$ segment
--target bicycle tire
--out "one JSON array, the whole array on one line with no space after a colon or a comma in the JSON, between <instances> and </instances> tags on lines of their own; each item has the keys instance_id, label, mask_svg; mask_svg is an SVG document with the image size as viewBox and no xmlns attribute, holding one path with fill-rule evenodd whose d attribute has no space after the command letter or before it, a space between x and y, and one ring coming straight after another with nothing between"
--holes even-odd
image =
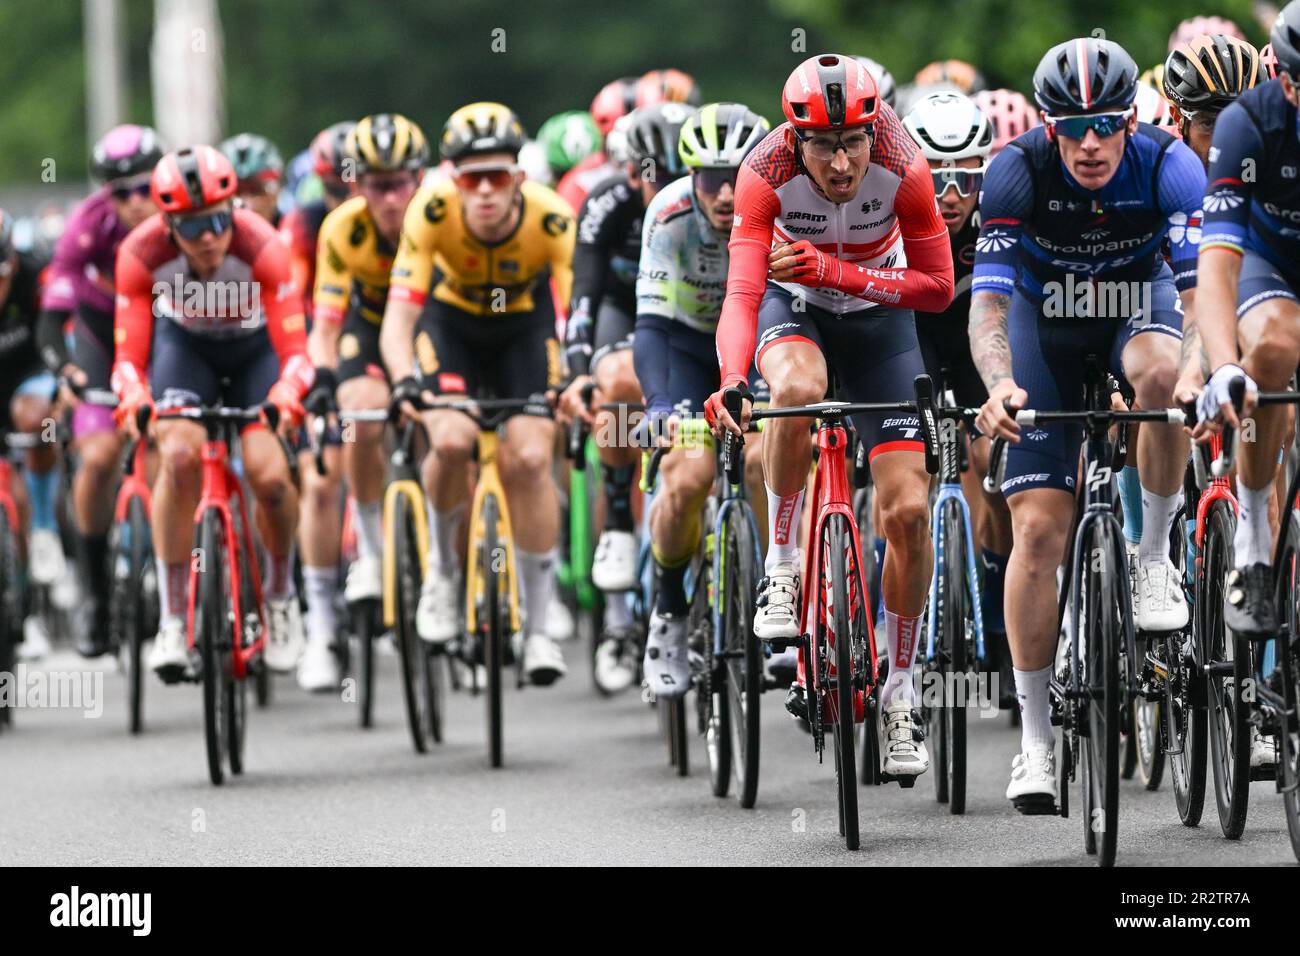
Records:
<instances>
[{"instance_id":1,"label":"bicycle tire","mask_svg":"<svg viewBox=\"0 0 1300 956\"><path fill-rule=\"evenodd\" d=\"M1083 778L1085 849L1096 853L1100 867L1113 867L1117 848L1120 765L1120 723L1122 711L1119 660L1124 618L1123 596L1116 576L1115 557L1118 553L1112 526L1099 520L1089 531L1083 555L1101 555L1101 561L1085 561L1087 609L1083 681L1088 732L1083 741Z\"/></svg>"},{"instance_id":2,"label":"bicycle tire","mask_svg":"<svg viewBox=\"0 0 1300 956\"><path fill-rule=\"evenodd\" d=\"M1223 586L1227 573L1233 566L1233 542L1236 521L1225 501L1216 501L1208 520L1206 543L1207 607L1210 611L1203 634L1202 659L1207 665L1233 663L1232 677L1221 674L1206 674L1207 719L1216 802L1221 829L1227 839L1239 839L1244 830L1248 807L1250 775L1249 770L1250 747L1249 706L1243 695L1253 674L1249 639L1228 633L1223 616Z\"/></svg>"},{"instance_id":3,"label":"bicycle tire","mask_svg":"<svg viewBox=\"0 0 1300 956\"><path fill-rule=\"evenodd\" d=\"M1278 577L1284 589L1286 629L1282 638L1276 642L1277 664L1281 676L1284 707L1289 717L1283 716L1278 741L1279 781L1293 854L1300 862L1300 716L1300 643L1300 525L1300 521L1293 512L1289 517L1285 550L1279 566L1285 571Z\"/></svg>"},{"instance_id":4,"label":"bicycle tire","mask_svg":"<svg viewBox=\"0 0 1300 956\"><path fill-rule=\"evenodd\" d=\"M19 551L14 530L10 523L7 510L0 508L0 617L0 672L15 674L18 641L21 634L23 618L20 585ZM0 729L12 726L14 707L7 704L0 705Z\"/></svg>"},{"instance_id":5,"label":"bicycle tire","mask_svg":"<svg viewBox=\"0 0 1300 956\"><path fill-rule=\"evenodd\" d=\"M439 744L443 742L444 714L443 710L446 691L446 658L440 651L430 651L425 654L425 679L428 708L428 727L429 735L433 742Z\"/></svg>"},{"instance_id":6,"label":"bicycle tire","mask_svg":"<svg viewBox=\"0 0 1300 956\"><path fill-rule=\"evenodd\" d=\"M1140 698L1134 701L1132 721L1138 760L1137 766L1139 778L1147 791L1158 791L1162 783L1166 764L1166 755L1162 745L1161 732L1163 700L1149 701Z\"/></svg>"},{"instance_id":7,"label":"bicycle tire","mask_svg":"<svg viewBox=\"0 0 1300 956\"><path fill-rule=\"evenodd\" d=\"M202 557L193 612L195 633L194 638L201 657L205 747L210 781L215 785L223 784L228 731L225 722L225 685L229 678L228 668L230 605L223 522L219 511L210 508L202 517L198 532L199 553Z\"/></svg>"},{"instance_id":8,"label":"bicycle tire","mask_svg":"<svg viewBox=\"0 0 1300 956\"><path fill-rule=\"evenodd\" d=\"M1161 708L1162 739L1167 752L1167 759L1176 808L1183 826L1194 827L1199 826L1204 804L1207 763L1207 722L1202 690L1204 683L1195 669L1195 658L1185 660L1180 638L1175 635L1167 639L1166 650L1170 671ZM1198 574L1196 606L1193 610L1194 635L1200 633L1200 617L1205 611Z\"/></svg>"},{"instance_id":9,"label":"bicycle tire","mask_svg":"<svg viewBox=\"0 0 1300 956\"><path fill-rule=\"evenodd\" d=\"M765 680L763 652L751 627L758 576L751 518L752 513L747 504L733 505L725 531L725 561L723 594L727 596L724 606L724 647L728 653L726 665L732 738L732 756L740 807L748 809L755 805L759 779L761 748L761 698Z\"/></svg>"},{"instance_id":10,"label":"bicycle tire","mask_svg":"<svg viewBox=\"0 0 1300 956\"><path fill-rule=\"evenodd\" d=\"M395 631L401 663L405 709L413 746L418 754L427 751L420 676L421 672L420 658L425 653L423 643L416 631L415 616L422 579L415 537L413 504L409 495L401 490L393 495L388 539L394 546Z\"/></svg>"},{"instance_id":11,"label":"bicycle tire","mask_svg":"<svg viewBox=\"0 0 1300 956\"><path fill-rule=\"evenodd\" d=\"M373 726L373 714L375 698L374 641L383 628L378 626L379 603L372 599L358 602L351 607L354 634L358 643L358 667L357 678L359 686L358 702L360 726L367 729Z\"/></svg>"},{"instance_id":12,"label":"bicycle tire","mask_svg":"<svg viewBox=\"0 0 1300 956\"><path fill-rule=\"evenodd\" d=\"M128 695L128 728L131 735L143 732L143 708L144 686L142 660L144 642L149 636L147 617L145 579L151 570L150 526L144 512L144 501L138 496L132 496L126 508L126 524L129 541L126 548L121 547L120 528L114 527L114 542L109 553L115 563L125 559L124 573L113 575L114 586L111 593L111 612L120 642L120 653L125 672Z\"/></svg>"},{"instance_id":13,"label":"bicycle tire","mask_svg":"<svg viewBox=\"0 0 1300 956\"><path fill-rule=\"evenodd\" d=\"M966 709L963 691L960 701L951 700L950 695L967 672L967 637L973 627L970 620L969 583L966 578L965 525L960 506L956 500L948 500L941 517L944 540L944 582L943 605L940 614L940 670L943 694L939 717L939 760L935 776L937 800L948 803L950 815L964 815L966 804Z\"/></svg>"},{"instance_id":14,"label":"bicycle tire","mask_svg":"<svg viewBox=\"0 0 1300 956\"><path fill-rule=\"evenodd\" d=\"M829 574L832 606L830 610L831 633L835 636L834 722L833 726L841 831L848 850L857 850L860 842L855 761L853 642L848 575L848 555L853 543L847 519L835 513L827 518L822 542L823 552L823 566ZM858 600L863 603L866 599L861 590L860 568L856 568L858 575Z\"/></svg>"},{"instance_id":15,"label":"bicycle tire","mask_svg":"<svg viewBox=\"0 0 1300 956\"><path fill-rule=\"evenodd\" d=\"M508 599L502 574L496 570L497 562L494 557L502 552L499 535L500 519L499 505L494 494L484 495L479 518L483 531L479 552L474 558L478 563L485 614L480 615L478 623L483 635L484 662L487 673L487 691L486 695L489 757L492 768L500 768L503 763L503 745L504 642L509 639L503 619L508 612L502 601Z\"/></svg>"}]
</instances>

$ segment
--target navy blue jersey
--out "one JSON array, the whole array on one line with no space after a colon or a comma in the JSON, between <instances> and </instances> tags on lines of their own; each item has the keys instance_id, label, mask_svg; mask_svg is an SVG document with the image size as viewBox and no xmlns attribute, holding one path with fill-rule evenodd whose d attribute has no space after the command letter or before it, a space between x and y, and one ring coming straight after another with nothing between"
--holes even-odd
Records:
<instances>
[{"instance_id":1,"label":"navy blue jersey","mask_svg":"<svg viewBox=\"0 0 1300 956\"><path fill-rule=\"evenodd\" d=\"M1277 79L1246 92L1221 113L1216 124L1210 156L1209 184L1204 198L1205 222L1199 248L1217 247L1257 253L1280 271L1295 286L1300 273L1300 137L1296 108L1287 101Z\"/></svg>"},{"instance_id":2,"label":"navy blue jersey","mask_svg":"<svg viewBox=\"0 0 1300 956\"><path fill-rule=\"evenodd\" d=\"M1043 126L1019 136L992 161L985 179L979 208L983 223L977 244L972 292L989 291L1010 295L1017 286L1024 294L1041 299L1045 283L1063 281L1068 274L1117 282L1153 281L1165 263L1163 247L1166 236L1177 290L1193 289L1206 174L1196 154L1180 140L1148 124L1141 124L1127 142L1119 166L1111 180L1100 190L1085 190L1070 175Z\"/></svg>"}]
</instances>

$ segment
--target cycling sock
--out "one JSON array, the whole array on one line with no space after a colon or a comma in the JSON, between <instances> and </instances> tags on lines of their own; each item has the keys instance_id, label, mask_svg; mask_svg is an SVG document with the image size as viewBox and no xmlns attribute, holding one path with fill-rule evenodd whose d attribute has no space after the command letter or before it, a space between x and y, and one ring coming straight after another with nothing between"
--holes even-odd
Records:
<instances>
[{"instance_id":1,"label":"cycling sock","mask_svg":"<svg viewBox=\"0 0 1300 956\"><path fill-rule=\"evenodd\" d=\"M462 501L450 510L445 512L433 510L431 504L429 508L430 526L431 568L445 578L451 578L456 574L459 564L456 548L456 538L467 506ZM524 552L520 551L520 563L523 564Z\"/></svg>"},{"instance_id":2,"label":"cycling sock","mask_svg":"<svg viewBox=\"0 0 1300 956\"><path fill-rule=\"evenodd\" d=\"M1139 562L1150 563L1168 558L1171 528L1182 502L1182 493L1181 489L1173 494L1164 496L1155 494L1143 488L1141 494L1142 526L1143 530L1141 543L1139 547Z\"/></svg>"},{"instance_id":3,"label":"cycling sock","mask_svg":"<svg viewBox=\"0 0 1300 956\"><path fill-rule=\"evenodd\" d=\"M96 535L79 535L77 541L77 547L79 563L90 589L91 598L101 602L106 601L109 593L109 571L107 563L108 546L106 533Z\"/></svg>"},{"instance_id":4,"label":"cycling sock","mask_svg":"<svg viewBox=\"0 0 1300 956\"><path fill-rule=\"evenodd\" d=\"M1005 576L1009 556L999 555L987 548L982 548L982 561L984 573L981 601L983 624L985 630L1005 634L1005 622L1003 609Z\"/></svg>"},{"instance_id":5,"label":"cycling sock","mask_svg":"<svg viewBox=\"0 0 1300 956\"><path fill-rule=\"evenodd\" d=\"M796 494L782 496L775 493L765 484L768 503L769 548L765 561L765 569L769 574L780 562L796 562L798 555L797 539L805 489L801 488Z\"/></svg>"},{"instance_id":6,"label":"cycling sock","mask_svg":"<svg viewBox=\"0 0 1300 956\"><path fill-rule=\"evenodd\" d=\"M303 575L307 606L305 622L308 639L318 635L327 640L332 639L336 628L336 617L334 601L339 577L337 566L317 567L303 566Z\"/></svg>"},{"instance_id":7,"label":"cycling sock","mask_svg":"<svg viewBox=\"0 0 1300 956\"><path fill-rule=\"evenodd\" d=\"M520 573L525 634L545 634L546 617L554 586L554 568L557 551L553 548L543 553L532 553L517 549L516 554Z\"/></svg>"},{"instance_id":8,"label":"cycling sock","mask_svg":"<svg viewBox=\"0 0 1300 956\"><path fill-rule=\"evenodd\" d=\"M633 623L632 613L624 594L606 594L606 601L603 620L605 630L608 631L630 627Z\"/></svg>"},{"instance_id":9,"label":"cycling sock","mask_svg":"<svg viewBox=\"0 0 1300 956\"><path fill-rule=\"evenodd\" d=\"M188 562L168 563L159 557L155 559L159 587L160 619L165 620L170 617L184 618L187 614L189 573L190 569Z\"/></svg>"},{"instance_id":10,"label":"cycling sock","mask_svg":"<svg viewBox=\"0 0 1300 956\"><path fill-rule=\"evenodd\" d=\"M1119 473L1118 479L1124 519L1123 533L1126 540L1132 544L1139 544L1142 538L1144 524L1143 503L1143 492L1140 485L1138 470L1135 466L1124 466Z\"/></svg>"},{"instance_id":11,"label":"cycling sock","mask_svg":"<svg viewBox=\"0 0 1300 956\"><path fill-rule=\"evenodd\" d=\"M874 541L875 564L876 568L875 580L872 585L871 605L874 609L873 623L882 620L885 612L884 608L882 586L883 574L886 552L886 539L877 537Z\"/></svg>"},{"instance_id":12,"label":"cycling sock","mask_svg":"<svg viewBox=\"0 0 1300 956\"><path fill-rule=\"evenodd\" d=\"M1235 567L1241 569L1257 563L1271 564L1271 531L1268 520L1268 513L1272 490L1271 483L1257 490L1247 488L1239 475L1236 480L1239 509L1239 518L1234 538Z\"/></svg>"},{"instance_id":13,"label":"cycling sock","mask_svg":"<svg viewBox=\"0 0 1300 956\"><path fill-rule=\"evenodd\" d=\"M620 466L616 467L602 464L601 468L607 507L605 530L633 532L634 524L631 506L631 489L635 469L634 465Z\"/></svg>"},{"instance_id":14,"label":"cycling sock","mask_svg":"<svg viewBox=\"0 0 1300 956\"><path fill-rule=\"evenodd\" d=\"M58 527L55 506L59 484L59 471L53 467L43 473L36 473L29 468L23 471L24 478L31 504L31 528L58 532Z\"/></svg>"},{"instance_id":15,"label":"cycling sock","mask_svg":"<svg viewBox=\"0 0 1300 956\"><path fill-rule=\"evenodd\" d=\"M294 552L292 545L285 554L277 556L266 552L266 575L264 583L267 598L278 600L293 596L296 592L292 571Z\"/></svg>"},{"instance_id":16,"label":"cycling sock","mask_svg":"<svg viewBox=\"0 0 1300 956\"><path fill-rule=\"evenodd\" d=\"M1050 720L1050 708L1048 692L1049 681L1054 668L1050 665L1037 671L1025 671L1013 669L1018 703L1021 716L1022 742L1022 751L1027 751L1031 744L1055 745Z\"/></svg>"},{"instance_id":17,"label":"cycling sock","mask_svg":"<svg viewBox=\"0 0 1300 956\"><path fill-rule=\"evenodd\" d=\"M675 566L665 566L656 558L655 562L656 590L657 595L655 610L662 615L682 616L687 612L688 606L684 586L685 573L690 564L689 559Z\"/></svg>"},{"instance_id":18,"label":"cycling sock","mask_svg":"<svg viewBox=\"0 0 1300 956\"><path fill-rule=\"evenodd\" d=\"M365 503L354 500L353 505L354 528L358 557L371 557L379 560L383 554L382 501Z\"/></svg>"},{"instance_id":19,"label":"cycling sock","mask_svg":"<svg viewBox=\"0 0 1300 956\"><path fill-rule=\"evenodd\" d=\"M915 702L915 696L912 675L918 637L920 617L900 616L886 609L885 614L887 648L889 652L890 670L882 698L883 707L888 707L894 702L905 701L911 704Z\"/></svg>"}]
</instances>

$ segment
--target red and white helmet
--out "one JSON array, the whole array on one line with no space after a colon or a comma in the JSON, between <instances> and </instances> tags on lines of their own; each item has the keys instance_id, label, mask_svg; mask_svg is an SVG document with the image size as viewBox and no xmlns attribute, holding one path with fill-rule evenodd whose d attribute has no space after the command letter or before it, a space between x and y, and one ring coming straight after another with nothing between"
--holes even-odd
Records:
<instances>
[{"instance_id":1,"label":"red and white helmet","mask_svg":"<svg viewBox=\"0 0 1300 956\"><path fill-rule=\"evenodd\" d=\"M590 109L591 116L604 136L608 136L617 120L631 112L636 106L636 94L638 81L636 77L625 77L610 82L601 89L593 100Z\"/></svg>"},{"instance_id":2,"label":"red and white helmet","mask_svg":"<svg viewBox=\"0 0 1300 956\"><path fill-rule=\"evenodd\" d=\"M795 129L826 129L850 127L874 123L880 112L881 101L876 82L869 70L852 57L833 54L824 54L806 60L795 69L785 83L782 96L783 113Z\"/></svg>"},{"instance_id":3,"label":"red and white helmet","mask_svg":"<svg viewBox=\"0 0 1300 956\"><path fill-rule=\"evenodd\" d=\"M1248 39L1233 21L1216 16L1197 16L1181 21L1170 35L1168 45L1168 52L1172 52L1180 45L1189 42L1199 36L1211 34L1221 34L1244 40Z\"/></svg>"},{"instance_id":4,"label":"red and white helmet","mask_svg":"<svg viewBox=\"0 0 1300 956\"><path fill-rule=\"evenodd\" d=\"M1037 108L1021 93L1008 89L983 90L973 95L974 102L993 124L994 140L991 155L995 156L1010 142L1041 123Z\"/></svg>"},{"instance_id":5,"label":"red and white helmet","mask_svg":"<svg viewBox=\"0 0 1300 956\"><path fill-rule=\"evenodd\" d=\"M189 212L218 204L236 194L237 178L231 162L219 150L207 145L197 145L166 154L154 169L151 180L151 193L154 203L162 212L170 214Z\"/></svg>"}]
</instances>

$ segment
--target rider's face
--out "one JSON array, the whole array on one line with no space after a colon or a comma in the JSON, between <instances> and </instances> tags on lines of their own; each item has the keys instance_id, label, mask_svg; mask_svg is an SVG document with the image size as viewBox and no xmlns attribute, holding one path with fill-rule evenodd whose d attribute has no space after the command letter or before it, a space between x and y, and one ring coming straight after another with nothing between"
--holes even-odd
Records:
<instances>
[{"instance_id":1,"label":"rider's face","mask_svg":"<svg viewBox=\"0 0 1300 956\"><path fill-rule=\"evenodd\" d=\"M1088 190L1099 190L1109 182L1117 170L1123 155L1128 136L1136 131L1138 121L1135 110L1125 127L1106 137L1099 136L1095 129L1088 129L1082 139L1078 139L1059 134L1055 136L1062 160L1070 174L1081 187Z\"/></svg>"},{"instance_id":2,"label":"rider's face","mask_svg":"<svg viewBox=\"0 0 1300 956\"><path fill-rule=\"evenodd\" d=\"M509 152L472 155L457 163L453 175L463 208L466 221L472 230L489 230L501 224L509 215L525 176L517 165L515 156Z\"/></svg>"},{"instance_id":3,"label":"rider's face","mask_svg":"<svg viewBox=\"0 0 1300 956\"><path fill-rule=\"evenodd\" d=\"M202 273L210 273L216 270L221 264L228 252L233 238L233 227L228 224L218 236L212 229L205 230L197 239L187 239L174 228L172 234L177 246L189 261L194 271ZM225 212L229 216L233 205L228 201L217 206L207 208L195 215L200 218L215 213Z\"/></svg>"},{"instance_id":4,"label":"rider's face","mask_svg":"<svg viewBox=\"0 0 1300 956\"><path fill-rule=\"evenodd\" d=\"M360 193L365 196L368 210L379 232L390 242L395 242L400 233L406 207L419 185L420 177L418 173L407 171L385 172L374 171L363 174L359 181Z\"/></svg>"},{"instance_id":5,"label":"rider's face","mask_svg":"<svg viewBox=\"0 0 1300 956\"><path fill-rule=\"evenodd\" d=\"M948 228L950 234L959 233L978 203L978 189L965 196L961 196L955 184L948 183L944 191L937 199L940 214ZM958 160L928 160L932 170L947 168L968 169L978 169L985 161L977 157L968 157Z\"/></svg>"},{"instance_id":6,"label":"rider's face","mask_svg":"<svg viewBox=\"0 0 1300 956\"><path fill-rule=\"evenodd\" d=\"M850 156L848 148L840 148L840 144L854 144L866 128L857 127L840 130L815 131L809 141L798 141L797 147L808 174L826 197L836 203L848 202L854 198L870 164L870 135L865 148L861 148L856 156Z\"/></svg>"}]
</instances>

